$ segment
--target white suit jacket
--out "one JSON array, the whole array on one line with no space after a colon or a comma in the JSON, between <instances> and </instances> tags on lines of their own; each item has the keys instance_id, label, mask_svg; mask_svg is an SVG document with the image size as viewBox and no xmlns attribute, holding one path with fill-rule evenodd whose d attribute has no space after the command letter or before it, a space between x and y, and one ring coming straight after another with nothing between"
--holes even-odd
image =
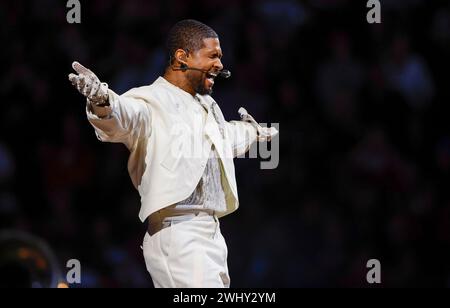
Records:
<instances>
[{"instance_id":1,"label":"white suit jacket","mask_svg":"<svg viewBox=\"0 0 450 308\"><path fill-rule=\"evenodd\" d=\"M193 192L203 174L212 144L214 144L221 161L222 181L227 207L226 212L217 213L220 218L238 209L238 197L233 158L246 152L257 139L257 130L249 123L241 121L225 121L222 112L210 95L193 96L160 77L151 85L132 89L120 96L109 89L109 101L112 114L105 118L100 118L87 109L87 118L94 128L98 139L104 142L115 142L124 143L130 151L128 166L129 174L141 197L141 208L138 216L142 222L152 213L185 199ZM202 115L202 105L207 112L206 120Z\"/></svg>"}]
</instances>

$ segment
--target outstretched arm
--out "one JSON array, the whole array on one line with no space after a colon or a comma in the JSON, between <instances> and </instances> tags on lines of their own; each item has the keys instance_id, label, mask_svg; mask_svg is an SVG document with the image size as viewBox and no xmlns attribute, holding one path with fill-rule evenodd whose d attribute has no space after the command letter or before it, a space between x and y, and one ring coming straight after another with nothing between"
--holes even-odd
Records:
<instances>
[{"instance_id":1,"label":"outstretched arm","mask_svg":"<svg viewBox=\"0 0 450 308\"><path fill-rule=\"evenodd\" d=\"M79 92L87 98L86 112L89 121L95 129L98 139L105 142L117 142L124 143L129 149L134 145L136 140L143 134L149 134L151 126L151 115L149 106L144 101L125 94L120 96L109 89L107 83L102 83L94 73L77 62L73 62L72 67L78 74L70 74L69 79Z\"/></svg>"},{"instance_id":2,"label":"outstretched arm","mask_svg":"<svg viewBox=\"0 0 450 308\"><path fill-rule=\"evenodd\" d=\"M230 137L232 141L233 153L235 157L245 154L250 148L253 143L257 141L261 142L264 141L269 141L278 134L278 130L274 127L264 127L259 124L245 109L241 107L238 111L241 117L241 121L234 121L226 122L226 126Z\"/></svg>"}]
</instances>

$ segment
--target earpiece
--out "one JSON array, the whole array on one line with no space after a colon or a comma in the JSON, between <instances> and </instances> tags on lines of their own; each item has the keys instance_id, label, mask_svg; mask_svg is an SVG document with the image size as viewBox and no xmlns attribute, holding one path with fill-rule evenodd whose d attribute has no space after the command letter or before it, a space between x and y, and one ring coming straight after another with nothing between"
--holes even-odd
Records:
<instances>
[{"instance_id":1,"label":"earpiece","mask_svg":"<svg viewBox=\"0 0 450 308\"><path fill-rule=\"evenodd\" d=\"M182 71L186 71L188 68L187 64L181 62L180 65L180 70Z\"/></svg>"}]
</instances>

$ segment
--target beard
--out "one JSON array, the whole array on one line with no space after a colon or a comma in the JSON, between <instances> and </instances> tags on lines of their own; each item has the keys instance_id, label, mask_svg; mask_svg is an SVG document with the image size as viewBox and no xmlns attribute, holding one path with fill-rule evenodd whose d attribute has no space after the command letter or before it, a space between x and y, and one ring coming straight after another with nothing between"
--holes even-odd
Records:
<instances>
[{"instance_id":1,"label":"beard","mask_svg":"<svg viewBox=\"0 0 450 308\"><path fill-rule=\"evenodd\" d=\"M208 89L204 86L204 80L201 84L200 83L196 89L195 87L195 91L200 95L211 95L213 93L213 89L212 88Z\"/></svg>"},{"instance_id":2,"label":"beard","mask_svg":"<svg viewBox=\"0 0 450 308\"><path fill-rule=\"evenodd\" d=\"M205 85L206 77L207 76L203 73L197 72L190 72L187 76L188 81L190 82L191 86L195 91L197 93L200 95L210 95L214 92L213 91L212 87L208 89Z\"/></svg>"}]
</instances>

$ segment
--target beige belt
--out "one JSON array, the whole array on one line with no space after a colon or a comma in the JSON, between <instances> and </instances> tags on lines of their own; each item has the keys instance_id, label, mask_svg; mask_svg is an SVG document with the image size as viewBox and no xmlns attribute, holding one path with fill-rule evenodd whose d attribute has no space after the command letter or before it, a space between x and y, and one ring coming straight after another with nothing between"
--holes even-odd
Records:
<instances>
[{"instance_id":1,"label":"beige belt","mask_svg":"<svg viewBox=\"0 0 450 308\"><path fill-rule=\"evenodd\" d=\"M163 229L169 227L170 225L178 223L183 221L190 220L199 215L206 215L213 216L215 215L215 211L207 209L175 209L172 207L168 207L155 212L149 216L147 220L148 224L148 228L147 230L150 236L152 236Z\"/></svg>"}]
</instances>

